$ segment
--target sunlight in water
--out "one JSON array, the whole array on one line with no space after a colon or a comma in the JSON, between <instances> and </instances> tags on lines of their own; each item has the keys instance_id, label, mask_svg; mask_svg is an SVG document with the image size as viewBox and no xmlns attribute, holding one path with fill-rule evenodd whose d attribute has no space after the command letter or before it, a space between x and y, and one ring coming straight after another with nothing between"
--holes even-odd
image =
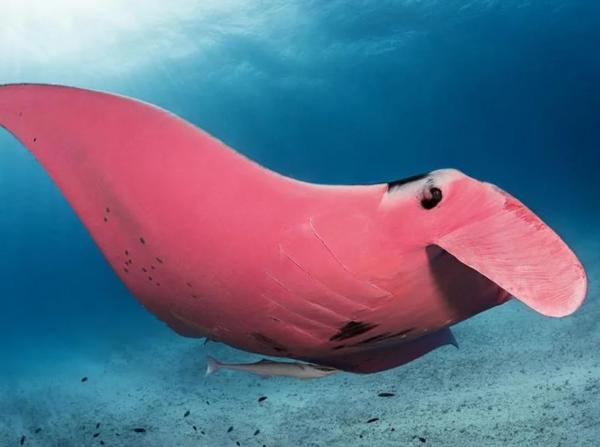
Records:
<instances>
[{"instance_id":1,"label":"sunlight in water","mask_svg":"<svg viewBox=\"0 0 600 447\"><path fill-rule=\"evenodd\" d=\"M48 70L50 65L54 67L76 64L80 67L89 64L89 69L105 73L126 71L153 61L155 57L177 59L191 55L200 48L210 45L215 38L221 24L243 23L244 13L250 8L245 0L173 0L168 2L153 0L99 0L95 1L61 0L42 2L35 0L4 0L1 7L0 22L0 74L10 78L34 70Z\"/></svg>"}]
</instances>

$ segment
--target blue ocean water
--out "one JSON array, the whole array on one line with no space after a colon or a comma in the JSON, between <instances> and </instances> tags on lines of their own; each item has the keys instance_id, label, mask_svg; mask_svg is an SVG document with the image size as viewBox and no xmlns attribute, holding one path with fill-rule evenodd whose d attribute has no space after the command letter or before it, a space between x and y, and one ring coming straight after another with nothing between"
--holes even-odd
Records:
<instances>
[{"instance_id":1,"label":"blue ocean water","mask_svg":"<svg viewBox=\"0 0 600 447\"><path fill-rule=\"evenodd\" d=\"M600 3L593 0L545 0L247 1L99 2L82 6L70 0L59 0L52 8L31 2L5 4L0 19L0 84L19 82L57 83L115 92L157 104L198 125L257 162L286 175L317 183L350 184L381 182L449 166L503 187L533 209L571 245L586 267L590 283L587 301L577 314L559 321L538 316L514 301L456 326L460 351L445 348L398 369L370 376L342 375L315 382L268 380L227 372L204 379L205 354L237 361L258 359L224 346L181 338L145 311L120 283L55 185L35 160L9 133L0 131L0 417L0 445L80 446L105 444L134 446L241 445L294 446L341 445L600 445L599 281L600 277L600 119ZM377 395L390 389L397 395L387 400Z\"/></svg>"}]
</instances>

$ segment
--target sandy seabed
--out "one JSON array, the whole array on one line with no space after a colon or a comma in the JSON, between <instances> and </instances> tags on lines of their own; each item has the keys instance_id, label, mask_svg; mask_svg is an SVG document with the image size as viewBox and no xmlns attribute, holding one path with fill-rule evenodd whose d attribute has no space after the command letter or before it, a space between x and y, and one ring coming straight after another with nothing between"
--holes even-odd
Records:
<instances>
[{"instance_id":1,"label":"sandy seabed","mask_svg":"<svg viewBox=\"0 0 600 447\"><path fill-rule=\"evenodd\" d=\"M400 368L373 375L338 374L321 380L305 381L283 378L263 379L231 370L204 377L206 353L224 361L256 361L259 357L217 344L182 338L165 329L121 345L101 355L75 355L67 345L55 346L50 342L36 349L57 349L42 367L0 380L0 446L186 446L451 446L599 446L600 438L600 237L590 234L573 247L587 268L590 285L587 301L575 315L562 319L543 318L514 300L453 327L460 349L445 347ZM379 397L382 392L395 394L390 397Z\"/></svg>"}]
</instances>

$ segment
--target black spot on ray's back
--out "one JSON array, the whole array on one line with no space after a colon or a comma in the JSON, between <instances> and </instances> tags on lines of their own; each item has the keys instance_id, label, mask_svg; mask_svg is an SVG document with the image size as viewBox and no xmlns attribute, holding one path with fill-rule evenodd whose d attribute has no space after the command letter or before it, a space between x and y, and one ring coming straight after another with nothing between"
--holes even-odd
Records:
<instances>
[{"instance_id":1,"label":"black spot on ray's back","mask_svg":"<svg viewBox=\"0 0 600 447\"><path fill-rule=\"evenodd\" d=\"M343 340L358 336L371 330L378 326L377 324L373 324L365 322L354 321L350 321L340 328L339 332L331 337L329 341Z\"/></svg>"},{"instance_id":2,"label":"black spot on ray's back","mask_svg":"<svg viewBox=\"0 0 600 447\"><path fill-rule=\"evenodd\" d=\"M425 178L431 173L427 172L429 173L424 173L412 176L397 180L393 181L387 183L388 187L388 192L395 188L397 188L412 182L414 182Z\"/></svg>"}]
</instances>

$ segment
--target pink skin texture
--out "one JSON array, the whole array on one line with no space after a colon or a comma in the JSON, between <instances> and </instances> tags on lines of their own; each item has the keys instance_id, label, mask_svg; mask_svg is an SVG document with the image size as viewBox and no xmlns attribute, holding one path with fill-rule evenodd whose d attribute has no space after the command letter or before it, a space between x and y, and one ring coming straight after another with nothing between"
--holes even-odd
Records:
<instances>
[{"instance_id":1,"label":"pink skin texture","mask_svg":"<svg viewBox=\"0 0 600 447\"><path fill-rule=\"evenodd\" d=\"M583 303L587 287L586 273L577 258L557 234L514 197L494 186L474 179L454 169L437 170L408 182L353 186L327 186L298 181L263 168L191 124L162 109L126 97L64 86L22 84L0 86L0 124L16 137L37 159L62 191L112 267L134 296L151 312L183 336L206 337L255 353L299 359L354 372L375 372L401 365L453 340L447 327L515 297L540 314L555 317L570 315Z\"/></svg>"}]
</instances>

